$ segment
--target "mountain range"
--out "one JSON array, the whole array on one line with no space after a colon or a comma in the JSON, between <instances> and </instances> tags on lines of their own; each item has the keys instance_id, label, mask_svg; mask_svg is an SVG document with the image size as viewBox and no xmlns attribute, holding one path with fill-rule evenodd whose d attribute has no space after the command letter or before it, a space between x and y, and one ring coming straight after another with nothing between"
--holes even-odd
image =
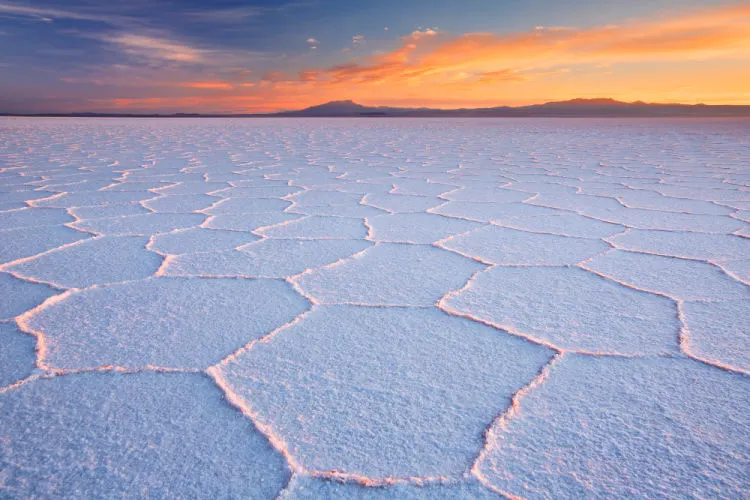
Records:
<instances>
[{"instance_id":1,"label":"mountain range","mask_svg":"<svg viewBox=\"0 0 750 500\"><path fill-rule=\"evenodd\" d=\"M91 117L446 117L640 117L750 117L750 105L726 105L647 103L642 101L624 102L608 98L586 99L578 99L540 104L516 107L505 106L482 108L439 109L422 107L418 108L374 106L365 106L350 100L333 101L299 110L264 114L202 114L192 113L158 114L97 113L64 113L22 114L0 113L0 116L44 116Z\"/></svg>"}]
</instances>

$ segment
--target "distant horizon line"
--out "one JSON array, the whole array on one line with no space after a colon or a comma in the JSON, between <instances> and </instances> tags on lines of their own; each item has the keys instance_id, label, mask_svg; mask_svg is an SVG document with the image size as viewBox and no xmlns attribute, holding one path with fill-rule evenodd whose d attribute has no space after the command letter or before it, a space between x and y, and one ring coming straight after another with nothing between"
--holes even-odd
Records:
<instances>
[{"instance_id":1,"label":"distant horizon line","mask_svg":"<svg viewBox=\"0 0 750 500\"><path fill-rule=\"evenodd\" d=\"M516 106L507 105L449 108L422 106L413 107L407 106L361 105L352 100L334 100L300 109L260 113L256 112L143 112L92 111L56 112L0 112L2 117L124 117L145 118L164 117L178 118L285 117L468 117L476 116L499 117L615 117L623 116L646 117L693 116L697 117L718 116L750 116L750 104L714 104L698 103L692 104L637 101L621 101L610 97L580 98Z\"/></svg>"}]
</instances>

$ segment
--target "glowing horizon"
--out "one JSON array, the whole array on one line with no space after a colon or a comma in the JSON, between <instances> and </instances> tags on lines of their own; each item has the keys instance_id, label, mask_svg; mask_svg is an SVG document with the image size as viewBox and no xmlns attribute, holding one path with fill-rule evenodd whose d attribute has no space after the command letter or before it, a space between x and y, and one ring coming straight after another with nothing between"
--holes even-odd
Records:
<instances>
[{"instance_id":1,"label":"glowing horizon","mask_svg":"<svg viewBox=\"0 0 750 500\"><path fill-rule=\"evenodd\" d=\"M153 12L137 1L132 6L103 9L83 0L64 3L27 4L0 2L0 39L7 42L0 53L0 66L6 75L0 83L0 112L160 112L245 113L298 109L334 100L351 100L366 105L440 108L518 106L579 98L611 98L623 101L696 104L750 104L750 4L715 2L662 2L649 10L637 2L632 7L612 6L595 15L591 9L557 4L558 13L478 0L459 8L442 1L400 8L396 2L385 2L375 11L370 4L357 6L253 2L249 4L184 2ZM413 18L435 18L436 22L421 26Z\"/></svg>"}]
</instances>

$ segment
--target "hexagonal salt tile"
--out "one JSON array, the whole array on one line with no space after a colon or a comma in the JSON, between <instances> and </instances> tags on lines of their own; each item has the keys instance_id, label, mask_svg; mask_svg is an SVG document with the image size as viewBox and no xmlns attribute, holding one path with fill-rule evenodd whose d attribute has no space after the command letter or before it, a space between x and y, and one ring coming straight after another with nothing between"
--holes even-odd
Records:
<instances>
[{"instance_id":1,"label":"hexagonal salt tile","mask_svg":"<svg viewBox=\"0 0 750 500\"><path fill-rule=\"evenodd\" d=\"M447 299L443 305L450 310L470 315L564 349L598 352L632 354L654 354L678 351L678 334L680 327L675 303L668 298L635 290L577 268L521 267L498 267L479 274L464 291Z\"/></svg>"},{"instance_id":2,"label":"hexagonal salt tile","mask_svg":"<svg viewBox=\"0 0 750 500\"><path fill-rule=\"evenodd\" d=\"M90 373L60 377L30 383L3 395L3 438L0 442L0 454L3 458L3 494L12 497L56 497L77 496L90 498L117 497L160 497L271 498L279 493L291 476L288 466L244 416L225 402L219 389L206 377L196 374L141 373L137 374Z\"/></svg>"},{"instance_id":3,"label":"hexagonal salt tile","mask_svg":"<svg viewBox=\"0 0 750 500\"><path fill-rule=\"evenodd\" d=\"M252 340L266 334L294 318L308 307L308 303L288 284L275 280L173 278L155 278L142 281L93 288L66 294L21 321L22 328L46 335L46 363L57 368L82 368L104 366L140 367L150 365L178 368L203 368L215 363Z\"/></svg>"},{"instance_id":4,"label":"hexagonal salt tile","mask_svg":"<svg viewBox=\"0 0 750 500\"><path fill-rule=\"evenodd\" d=\"M551 356L551 351L475 322L451 316L436 309L386 308L334 306L316 308L295 324L277 333L268 343L259 343L215 372L258 414L258 418L286 440L291 452L307 469L362 474L375 478L446 475L457 477L466 471L483 445L483 433L498 412L509 405L511 395L532 380Z\"/></svg>"},{"instance_id":5,"label":"hexagonal salt tile","mask_svg":"<svg viewBox=\"0 0 750 500\"><path fill-rule=\"evenodd\" d=\"M571 497L682 497L687 494L698 497L742 497L750 486L747 470L747 443L750 439L750 419L746 410L750 404L750 381L745 377L733 374L686 359L662 358L623 359L568 355L552 367L546 380L522 398L517 413L496 426L485 457L478 469L499 490L526 498Z\"/></svg>"},{"instance_id":6,"label":"hexagonal salt tile","mask_svg":"<svg viewBox=\"0 0 750 500\"><path fill-rule=\"evenodd\" d=\"M350 303L380 305L432 305L448 292L462 287L472 274L486 266L477 262L432 246L421 245L380 243L365 252L333 266L311 272L298 278L298 285L309 294L324 303Z\"/></svg>"}]
</instances>

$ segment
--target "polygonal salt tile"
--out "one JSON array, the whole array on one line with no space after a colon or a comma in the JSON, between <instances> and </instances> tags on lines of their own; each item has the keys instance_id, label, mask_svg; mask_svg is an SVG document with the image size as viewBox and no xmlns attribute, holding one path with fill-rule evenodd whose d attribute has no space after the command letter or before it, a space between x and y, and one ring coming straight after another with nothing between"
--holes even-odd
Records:
<instances>
[{"instance_id":1,"label":"polygonal salt tile","mask_svg":"<svg viewBox=\"0 0 750 500\"><path fill-rule=\"evenodd\" d=\"M224 367L217 368L225 382L256 411L260 420L280 434L297 460L307 469L361 474L374 478L448 475L458 477L466 471L483 446L483 432L499 412L510 404L511 395L531 381L551 356L552 352L475 322L451 316L435 309L385 308L336 306L318 307L295 324L279 332L270 342L257 344Z\"/></svg>"},{"instance_id":2,"label":"polygonal salt tile","mask_svg":"<svg viewBox=\"0 0 750 500\"><path fill-rule=\"evenodd\" d=\"M156 272L161 264L162 258L146 249L147 238L135 236L124 236L120 237L100 237L89 239L62 249L52 251L10 267L7 269L20 276L49 283L62 288L83 288L98 284L135 280L146 278Z\"/></svg>"},{"instance_id":3,"label":"polygonal salt tile","mask_svg":"<svg viewBox=\"0 0 750 500\"><path fill-rule=\"evenodd\" d=\"M165 187L161 187L156 190L159 195L170 195L205 194L230 187L228 183L224 182L200 182L189 181Z\"/></svg>"},{"instance_id":4,"label":"polygonal salt tile","mask_svg":"<svg viewBox=\"0 0 750 500\"><path fill-rule=\"evenodd\" d=\"M218 202L210 208L204 210L205 213L214 215L221 214L247 214L271 212L281 212L292 206L292 202L284 200L271 198L236 198L218 199L217 197Z\"/></svg>"},{"instance_id":5,"label":"polygonal salt tile","mask_svg":"<svg viewBox=\"0 0 750 500\"><path fill-rule=\"evenodd\" d=\"M361 204L362 195L354 193L348 193L336 191L329 191L307 190L288 198L295 203L288 211L294 213L300 213L309 215L355 217L367 217L380 215L388 213L381 209L366 205Z\"/></svg>"},{"instance_id":6,"label":"polygonal salt tile","mask_svg":"<svg viewBox=\"0 0 750 500\"><path fill-rule=\"evenodd\" d=\"M32 205L36 207L67 208L102 205L126 204L143 201L158 196L150 192L127 192L95 191L93 192L84 192L64 194L43 200L37 200Z\"/></svg>"},{"instance_id":7,"label":"polygonal salt tile","mask_svg":"<svg viewBox=\"0 0 750 500\"><path fill-rule=\"evenodd\" d=\"M445 202L446 201L435 197L409 195L391 194L368 194L365 198L365 204L376 207L392 213L422 213Z\"/></svg>"},{"instance_id":8,"label":"polygonal salt tile","mask_svg":"<svg viewBox=\"0 0 750 500\"><path fill-rule=\"evenodd\" d=\"M613 250L604 255L595 256L584 264L586 268L641 289L660 293L683 300L750 298L750 288L733 279L716 266L704 262L618 250Z\"/></svg>"},{"instance_id":9,"label":"polygonal salt tile","mask_svg":"<svg viewBox=\"0 0 750 500\"><path fill-rule=\"evenodd\" d=\"M237 180L231 180L231 187L288 187L290 183L286 180L275 180L266 178L261 169L249 169L237 173L241 175ZM302 189L300 188L295 188L296 189Z\"/></svg>"},{"instance_id":10,"label":"polygonal salt tile","mask_svg":"<svg viewBox=\"0 0 750 500\"><path fill-rule=\"evenodd\" d=\"M116 182L101 190L104 191L142 191L156 190L157 193L159 189L171 186L172 184L166 181L157 181L134 181Z\"/></svg>"},{"instance_id":11,"label":"polygonal salt tile","mask_svg":"<svg viewBox=\"0 0 750 500\"><path fill-rule=\"evenodd\" d=\"M715 203L699 200L695 200L669 197L652 191L642 190L628 190L617 196L620 201L628 207L665 211L699 214L728 215L732 211Z\"/></svg>"},{"instance_id":12,"label":"polygonal salt tile","mask_svg":"<svg viewBox=\"0 0 750 500\"><path fill-rule=\"evenodd\" d=\"M750 309L750 299L720 302L685 302L682 308L684 320L687 327L688 348L691 353L703 359L723 365L727 365L746 372L750 373Z\"/></svg>"},{"instance_id":13,"label":"polygonal salt tile","mask_svg":"<svg viewBox=\"0 0 750 500\"><path fill-rule=\"evenodd\" d=\"M0 323L0 367L0 387L7 386L31 375L35 367L36 355L35 351L36 343L36 338L22 332L17 329L15 324L7 323ZM7 465L3 461L3 469Z\"/></svg>"},{"instance_id":14,"label":"polygonal salt tile","mask_svg":"<svg viewBox=\"0 0 750 500\"><path fill-rule=\"evenodd\" d=\"M215 197L206 195L195 194L191 195L176 195L162 196L143 202L143 205L158 213L189 213L205 209L209 207L221 199Z\"/></svg>"},{"instance_id":15,"label":"polygonal salt tile","mask_svg":"<svg viewBox=\"0 0 750 500\"><path fill-rule=\"evenodd\" d=\"M210 252L233 249L261 238L249 232L219 230L200 228L193 228L159 235L152 237L152 241L149 245L150 249L161 253L174 255L199 252Z\"/></svg>"},{"instance_id":16,"label":"polygonal salt tile","mask_svg":"<svg viewBox=\"0 0 750 500\"><path fill-rule=\"evenodd\" d=\"M478 258L487 262L506 265L571 265L586 259L611 247L603 241L546 234L537 234L519 230L490 226L457 237L445 242L444 246L469 256Z\"/></svg>"},{"instance_id":17,"label":"polygonal salt tile","mask_svg":"<svg viewBox=\"0 0 750 500\"><path fill-rule=\"evenodd\" d=\"M285 485L291 476L288 467L248 419L225 402L219 389L206 377L196 374L139 373L135 374L91 373L52 378L25 385L3 396L4 437L0 444L0 453L3 457L4 493L11 497L57 497L76 496L88 498L121 497L154 497L273 498Z\"/></svg>"},{"instance_id":18,"label":"polygonal salt tile","mask_svg":"<svg viewBox=\"0 0 750 500\"><path fill-rule=\"evenodd\" d=\"M363 220L359 218L310 216L297 220L261 229L257 233L272 238L307 238L311 239L320 238L352 239L365 238L368 233Z\"/></svg>"},{"instance_id":19,"label":"polygonal salt tile","mask_svg":"<svg viewBox=\"0 0 750 500\"><path fill-rule=\"evenodd\" d=\"M593 352L632 354L660 354L678 351L678 334L680 327L675 303L667 298L631 289L578 268L520 267L498 267L479 274L463 292L447 299L444 304L447 309L470 315L507 329L565 349Z\"/></svg>"},{"instance_id":20,"label":"polygonal salt tile","mask_svg":"<svg viewBox=\"0 0 750 500\"><path fill-rule=\"evenodd\" d=\"M332 499L368 500L387 499L397 498L403 500L468 500L497 499L498 495L474 480L431 482L420 484L399 482L383 487L371 487L358 484L341 482L334 479L316 478L308 476L296 476L278 498L281 500Z\"/></svg>"},{"instance_id":21,"label":"polygonal salt tile","mask_svg":"<svg viewBox=\"0 0 750 500\"><path fill-rule=\"evenodd\" d=\"M447 292L461 288L475 271L485 268L483 264L431 246L419 245L379 243L365 252L331 267L314 271L299 278L297 282L308 294L325 303L350 303L380 305L432 305Z\"/></svg>"},{"instance_id":22,"label":"polygonal salt tile","mask_svg":"<svg viewBox=\"0 0 750 500\"><path fill-rule=\"evenodd\" d=\"M308 215L331 216L361 218L371 217L386 214L384 210L369 206L360 204L355 204L350 206L337 205L331 206L299 207L295 206L290 208L288 212Z\"/></svg>"},{"instance_id":23,"label":"polygonal salt tile","mask_svg":"<svg viewBox=\"0 0 750 500\"><path fill-rule=\"evenodd\" d=\"M324 189L335 189L343 192L361 194L359 195L372 194L385 194L390 192L393 188L393 184L386 184L361 181L348 181L339 180L335 184L331 184Z\"/></svg>"},{"instance_id":24,"label":"polygonal salt tile","mask_svg":"<svg viewBox=\"0 0 750 500\"><path fill-rule=\"evenodd\" d=\"M606 221L638 229L651 230L680 231L692 231L708 233L730 233L743 227L743 223L728 216L691 214L670 212L662 212L655 210L644 210L628 208L622 208L615 212L604 211L594 208L589 210L585 209L580 211L585 214Z\"/></svg>"},{"instance_id":25,"label":"polygonal salt tile","mask_svg":"<svg viewBox=\"0 0 750 500\"><path fill-rule=\"evenodd\" d=\"M43 177L36 175L32 175L19 169L18 171L14 172L8 170L2 172L2 177L0 180L0 188L4 191L19 191L23 189L32 189L33 186L36 186L43 181ZM3 157L1 165L5 165L3 168L12 166L7 157Z\"/></svg>"},{"instance_id":26,"label":"polygonal salt tile","mask_svg":"<svg viewBox=\"0 0 750 500\"><path fill-rule=\"evenodd\" d=\"M433 242L480 227L482 224L475 222L426 213L414 213L412 214L399 214L387 215L370 218L368 221L373 230L375 240L383 241L419 243L425 244Z\"/></svg>"},{"instance_id":27,"label":"polygonal salt tile","mask_svg":"<svg viewBox=\"0 0 750 500\"><path fill-rule=\"evenodd\" d=\"M62 209L26 208L0 212L0 230L28 227L55 225L59 225L74 221L76 219Z\"/></svg>"},{"instance_id":28,"label":"polygonal salt tile","mask_svg":"<svg viewBox=\"0 0 750 500\"><path fill-rule=\"evenodd\" d=\"M621 232L625 230L624 226L613 224L571 213L562 213L561 215L527 216L503 218L498 224L505 227L533 232L544 233L584 238L604 238Z\"/></svg>"},{"instance_id":29,"label":"polygonal salt tile","mask_svg":"<svg viewBox=\"0 0 750 500\"><path fill-rule=\"evenodd\" d=\"M392 192L399 194L404 194L428 196L436 196L457 189L459 186L431 182L417 181L416 182L405 179L403 180L394 180L395 189Z\"/></svg>"},{"instance_id":30,"label":"polygonal salt tile","mask_svg":"<svg viewBox=\"0 0 750 500\"><path fill-rule=\"evenodd\" d=\"M217 362L253 339L260 337L294 318L308 307L308 303L287 284L277 280L173 278L157 278L76 291L51 304L47 304L36 313L23 320L23 327L46 335L46 362L54 367L74 369L109 365L131 367L154 365L175 368L204 368Z\"/></svg>"},{"instance_id":31,"label":"polygonal salt tile","mask_svg":"<svg viewBox=\"0 0 750 500\"><path fill-rule=\"evenodd\" d=\"M606 497L678 498L685 496L727 498L743 497L750 487L747 471L747 444L750 439L750 419L746 410L750 404L750 381L745 377L733 374L686 359L661 358L623 359L568 355L552 367L546 380L521 399L517 413L496 427L488 452L479 465L480 472L499 490L526 498L565 497L569 498Z\"/></svg>"},{"instance_id":32,"label":"polygonal salt tile","mask_svg":"<svg viewBox=\"0 0 750 500\"><path fill-rule=\"evenodd\" d=\"M106 180L86 180L70 183L63 183L45 184L43 187L44 191L57 192L76 193L81 192L93 192L105 188L114 182L110 179Z\"/></svg>"},{"instance_id":33,"label":"polygonal salt tile","mask_svg":"<svg viewBox=\"0 0 750 500\"><path fill-rule=\"evenodd\" d=\"M87 207L78 207L69 209L74 216L79 219L92 219L118 217L147 214L152 212L137 202L132 204L114 205L103 205Z\"/></svg>"},{"instance_id":34,"label":"polygonal salt tile","mask_svg":"<svg viewBox=\"0 0 750 500\"><path fill-rule=\"evenodd\" d=\"M739 260L735 261L723 261L718 264L730 275L735 279L744 283L750 286L750 260Z\"/></svg>"},{"instance_id":35,"label":"polygonal salt tile","mask_svg":"<svg viewBox=\"0 0 750 500\"><path fill-rule=\"evenodd\" d=\"M107 235L148 235L173 231L173 230L199 226L207 217L202 214L169 214L151 213L147 214L115 218L95 219L90 219L78 221L71 225L81 229Z\"/></svg>"},{"instance_id":36,"label":"polygonal salt tile","mask_svg":"<svg viewBox=\"0 0 750 500\"><path fill-rule=\"evenodd\" d=\"M750 255L750 239L734 235L709 234L686 232L632 230L626 233L612 237L610 241L619 248L650 253L693 259L730 260L743 259Z\"/></svg>"},{"instance_id":37,"label":"polygonal salt tile","mask_svg":"<svg viewBox=\"0 0 750 500\"><path fill-rule=\"evenodd\" d=\"M545 216L558 215L564 212L552 208L542 207L521 203L510 203L506 204L498 203L477 203L458 201L451 201L437 208L430 210L430 212L447 216L462 218L482 222L489 222L494 220L501 221L512 217L531 216Z\"/></svg>"},{"instance_id":38,"label":"polygonal salt tile","mask_svg":"<svg viewBox=\"0 0 750 500\"><path fill-rule=\"evenodd\" d=\"M308 269L324 266L348 257L369 247L372 243L362 240L295 240L269 239L249 244L238 250L208 253L182 255L169 259L164 268L164 274L175 276L228 276L282 278L301 273Z\"/></svg>"},{"instance_id":39,"label":"polygonal salt tile","mask_svg":"<svg viewBox=\"0 0 750 500\"><path fill-rule=\"evenodd\" d=\"M51 296L59 292L44 284L35 283L16 278L6 273L2 272L0 275L0 306L0 320L8 320L17 316L28 310L32 309Z\"/></svg>"},{"instance_id":40,"label":"polygonal salt tile","mask_svg":"<svg viewBox=\"0 0 750 500\"><path fill-rule=\"evenodd\" d=\"M553 194L540 194L527 203L537 206L546 207L563 210L574 211L589 215L594 215L598 218L607 218L614 214L620 214L632 209L628 209L615 199L606 197L572 193L565 194L561 193Z\"/></svg>"},{"instance_id":41,"label":"polygonal salt tile","mask_svg":"<svg viewBox=\"0 0 750 500\"><path fill-rule=\"evenodd\" d=\"M534 195L519 191L490 186L480 187L476 186L472 186L450 192L443 195L444 198L454 201L479 202L504 203L510 203L521 202L532 197Z\"/></svg>"},{"instance_id":42,"label":"polygonal salt tile","mask_svg":"<svg viewBox=\"0 0 750 500\"><path fill-rule=\"evenodd\" d=\"M26 258L67 244L92 237L92 235L64 226L46 226L44 227L23 228L0 231L0 264L11 262L22 258Z\"/></svg>"},{"instance_id":43,"label":"polygonal salt tile","mask_svg":"<svg viewBox=\"0 0 750 500\"><path fill-rule=\"evenodd\" d=\"M207 220L203 227L218 229L222 229L238 231L252 231L264 227L271 226L285 222L299 219L305 216L300 214L292 214L284 212L278 212L274 213L242 214L228 214L216 215Z\"/></svg>"},{"instance_id":44,"label":"polygonal salt tile","mask_svg":"<svg viewBox=\"0 0 750 500\"><path fill-rule=\"evenodd\" d=\"M223 198L280 198L303 191L303 188L285 185L270 185L262 186L244 187L232 187L213 192L210 194Z\"/></svg>"},{"instance_id":45,"label":"polygonal salt tile","mask_svg":"<svg viewBox=\"0 0 750 500\"><path fill-rule=\"evenodd\" d=\"M295 208L328 207L343 206L341 207L356 205L362 200L362 195L355 193L345 193L341 191L325 191L316 189L300 192L288 198L295 203Z\"/></svg>"},{"instance_id":46,"label":"polygonal salt tile","mask_svg":"<svg viewBox=\"0 0 750 500\"><path fill-rule=\"evenodd\" d=\"M0 198L0 210L6 210L24 208L30 206L25 202L29 201L38 200L52 196L55 193L36 191L12 191L10 192L3 192Z\"/></svg>"},{"instance_id":47,"label":"polygonal salt tile","mask_svg":"<svg viewBox=\"0 0 750 500\"><path fill-rule=\"evenodd\" d=\"M747 191L739 189L736 185L733 190L730 185L724 184L724 188L718 189L711 187L699 187L659 184L652 189L666 196L681 198L703 199L701 200L723 202L721 201L747 200Z\"/></svg>"}]
</instances>

